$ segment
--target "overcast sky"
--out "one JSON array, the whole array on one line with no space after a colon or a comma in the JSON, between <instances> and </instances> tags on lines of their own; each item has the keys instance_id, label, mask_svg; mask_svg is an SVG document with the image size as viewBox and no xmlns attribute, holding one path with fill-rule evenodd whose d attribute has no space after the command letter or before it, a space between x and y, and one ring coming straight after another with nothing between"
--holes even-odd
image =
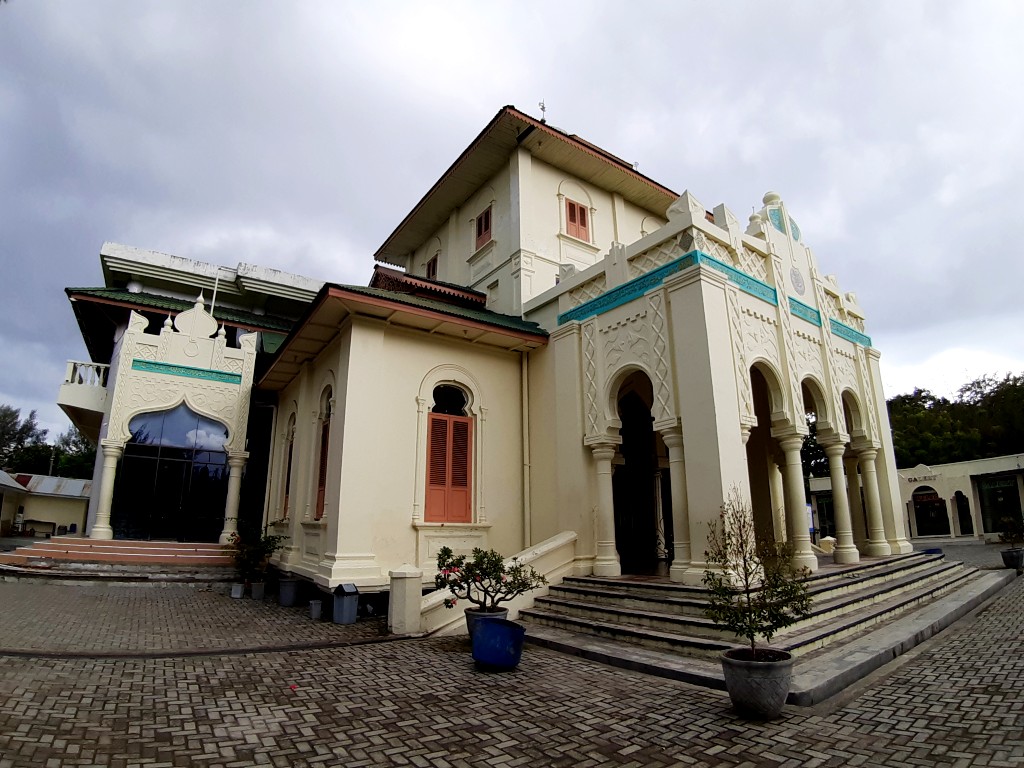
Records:
<instances>
[{"instance_id":1,"label":"overcast sky","mask_svg":"<svg viewBox=\"0 0 1024 768\"><path fill-rule=\"evenodd\" d=\"M946 395L982 374L1024 373L1024 261L1019 254L1024 171L1024 2L867 2L534 2L498 3L190 2L8 0L0 11L0 402L35 410L53 438L68 425L55 401L67 360L88 358L63 288L103 285L98 253L105 240L232 266L242 260L334 282L366 284L376 249L417 200L504 104L539 117L538 101L546 101L548 121L639 165L640 171L678 192L688 189L709 208L723 202L744 220L768 189L779 191L825 273L836 273L844 291L855 291L867 314L867 331L881 351L887 396L921 387Z\"/></svg>"}]
</instances>

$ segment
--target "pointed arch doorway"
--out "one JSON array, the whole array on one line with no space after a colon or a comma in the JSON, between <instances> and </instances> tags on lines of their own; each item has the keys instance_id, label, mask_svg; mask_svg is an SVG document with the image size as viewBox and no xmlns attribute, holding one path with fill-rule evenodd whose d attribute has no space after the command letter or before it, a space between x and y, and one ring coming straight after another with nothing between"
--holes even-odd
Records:
<instances>
[{"instance_id":1,"label":"pointed arch doorway","mask_svg":"<svg viewBox=\"0 0 1024 768\"><path fill-rule=\"evenodd\" d=\"M638 371L629 375L620 386L617 400L621 442L613 467L612 481L616 544L623 574L651 575L668 573L673 551L673 539L668 452L660 435L654 430L651 412L653 390L650 380L644 373Z\"/></svg>"},{"instance_id":2,"label":"pointed arch doorway","mask_svg":"<svg viewBox=\"0 0 1024 768\"><path fill-rule=\"evenodd\" d=\"M126 444L116 483L110 522L116 539L216 542L223 528L228 480L227 454L224 449L228 431L223 424L202 416L182 404L170 410L139 414L130 421L131 440Z\"/></svg>"}]
</instances>

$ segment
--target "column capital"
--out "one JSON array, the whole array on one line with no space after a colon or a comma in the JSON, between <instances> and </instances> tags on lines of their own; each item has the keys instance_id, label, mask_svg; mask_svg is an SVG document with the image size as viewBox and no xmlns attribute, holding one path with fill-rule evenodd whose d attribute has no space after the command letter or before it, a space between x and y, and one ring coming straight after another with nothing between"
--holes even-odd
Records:
<instances>
[{"instance_id":1,"label":"column capital","mask_svg":"<svg viewBox=\"0 0 1024 768\"><path fill-rule=\"evenodd\" d=\"M795 451L798 452L802 448L804 439L800 434L792 434L777 438L779 445L786 454L789 454Z\"/></svg>"},{"instance_id":2,"label":"column capital","mask_svg":"<svg viewBox=\"0 0 1024 768\"><path fill-rule=\"evenodd\" d=\"M118 441L111 441L104 439L100 443L104 457L117 459L122 456L124 448L124 444Z\"/></svg>"},{"instance_id":3,"label":"column capital","mask_svg":"<svg viewBox=\"0 0 1024 768\"><path fill-rule=\"evenodd\" d=\"M681 427L678 424L673 426L660 430L660 434L666 446L671 449L683 446L683 436Z\"/></svg>"},{"instance_id":4,"label":"column capital","mask_svg":"<svg viewBox=\"0 0 1024 768\"><path fill-rule=\"evenodd\" d=\"M841 459L846 451L846 447L845 443L838 440L824 441L819 440L818 444L830 459L835 458Z\"/></svg>"},{"instance_id":5,"label":"column capital","mask_svg":"<svg viewBox=\"0 0 1024 768\"><path fill-rule=\"evenodd\" d=\"M613 443L596 443L589 446L595 459L611 461L614 457L617 449L617 445Z\"/></svg>"}]
</instances>

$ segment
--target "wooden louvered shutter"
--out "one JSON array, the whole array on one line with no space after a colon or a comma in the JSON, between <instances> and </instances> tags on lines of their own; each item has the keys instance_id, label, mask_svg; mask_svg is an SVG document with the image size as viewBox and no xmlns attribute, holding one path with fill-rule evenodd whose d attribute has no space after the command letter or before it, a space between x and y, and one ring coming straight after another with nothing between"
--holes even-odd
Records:
<instances>
[{"instance_id":1,"label":"wooden louvered shutter","mask_svg":"<svg viewBox=\"0 0 1024 768\"><path fill-rule=\"evenodd\" d=\"M443 415L429 414L427 470L427 488L424 521L429 522L446 522L447 518L448 462L449 426L448 420Z\"/></svg>"},{"instance_id":2,"label":"wooden louvered shutter","mask_svg":"<svg viewBox=\"0 0 1024 768\"><path fill-rule=\"evenodd\" d=\"M319 520L323 518L325 503L325 495L327 478L328 456L328 451L330 427L330 420L323 421L321 436L320 449L320 456L318 481L316 507L314 519Z\"/></svg>"},{"instance_id":3,"label":"wooden louvered shutter","mask_svg":"<svg viewBox=\"0 0 1024 768\"><path fill-rule=\"evenodd\" d=\"M448 497L448 522L472 522L471 505L471 423L469 418L451 416L451 434L450 485Z\"/></svg>"},{"instance_id":4,"label":"wooden louvered shutter","mask_svg":"<svg viewBox=\"0 0 1024 768\"><path fill-rule=\"evenodd\" d=\"M428 417L427 484L424 518L425 522L472 522L472 490L471 486L472 424L471 418L430 413Z\"/></svg>"}]
</instances>

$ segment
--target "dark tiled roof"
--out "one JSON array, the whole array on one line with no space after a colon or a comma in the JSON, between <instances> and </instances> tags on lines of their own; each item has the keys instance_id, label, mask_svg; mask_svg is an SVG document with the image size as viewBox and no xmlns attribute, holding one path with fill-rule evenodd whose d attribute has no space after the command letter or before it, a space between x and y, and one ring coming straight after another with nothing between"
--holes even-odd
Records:
<instances>
[{"instance_id":1,"label":"dark tiled roof","mask_svg":"<svg viewBox=\"0 0 1024 768\"><path fill-rule=\"evenodd\" d=\"M515 331L545 337L549 333L536 323L523 320L519 317L500 314L486 309L463 306L412 294L362 286L339 285L335 287L349 292L387 300L406 305L434 311L445 314Z\"/></svg>"},{"instance_id":2,"label":"dark tiled roof","mask_svg":"<svg viewBox=\"0 0 1024 768\"><path fill-rule=\"evenodd\" d=\"M83 297L146 309L177 313L192 308L196 302L145 293L132 293L122 289L108 288L66 288L65 292L70 297ZM219 305L214 308L213 316L218 320L234 325L264 330L280 331L286 333L291 330L294 321L276 316L260 315L242 310Z\"/></svg>"}]
</instances>

